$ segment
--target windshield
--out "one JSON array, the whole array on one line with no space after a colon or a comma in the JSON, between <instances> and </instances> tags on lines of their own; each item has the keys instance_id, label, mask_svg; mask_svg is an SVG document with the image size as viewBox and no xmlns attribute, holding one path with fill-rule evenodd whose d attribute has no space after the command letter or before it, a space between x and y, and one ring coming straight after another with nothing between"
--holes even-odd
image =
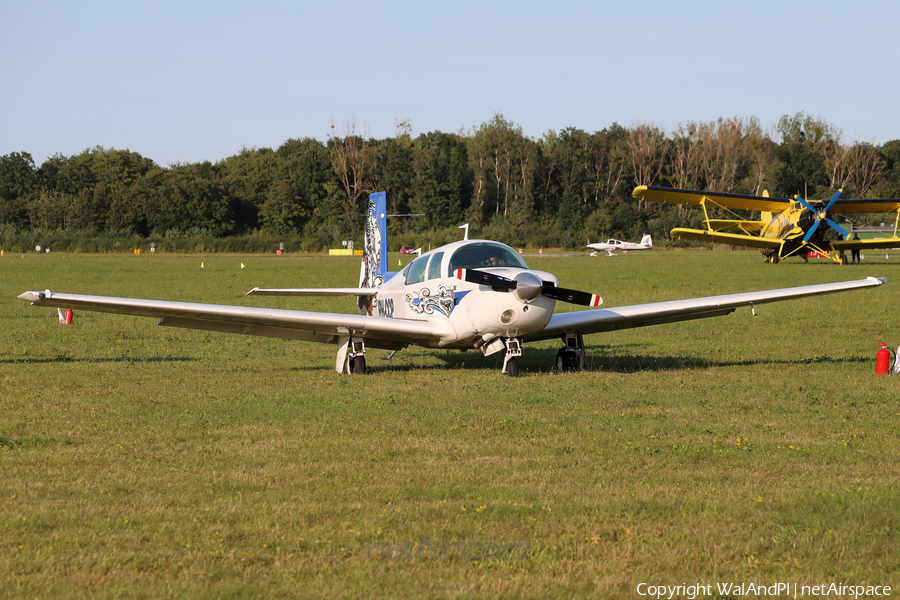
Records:
<instances>
[{"instance_id":1,"label":"windshield","mask_svg":"<svg viewBox=\"0 0 900 600\"><path fill-rule=\"evenodd\" d=\"M488 242L474 242L460 247L451 257L449 263L448 276L452 276L454 270L462 268L471 269L499 267L528 269L528 268L518 253L503 244Z\"/></svg>"}]
</instances>

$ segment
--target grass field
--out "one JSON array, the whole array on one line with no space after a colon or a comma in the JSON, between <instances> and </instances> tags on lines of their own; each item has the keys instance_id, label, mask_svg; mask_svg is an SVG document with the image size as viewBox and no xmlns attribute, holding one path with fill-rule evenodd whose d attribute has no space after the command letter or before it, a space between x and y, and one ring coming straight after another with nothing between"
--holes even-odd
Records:
<instances>
[{"instance_id":1,"label":"grass field","mask_svg":"<svg viewBox=\"0 0 900 600\"><path fill-rule=\"evenodd\" d=\"M340 376L334 372L335 347L156 327L153 320L77 311L73 326L59 326L56 313L15 299L26 289L352 312L352 299L242 298L249 288L353 286L359 262L351 258L231 255L174 256L6 255L0 261L0 596L22 598L97 597L638 597L637 584L772 583L900 585L900 394L897 377L875 377L876 339L900 345L897 311L900 260L868 259L862 267L792 261L766 266L757 252L656 251L617 257L526 257L531 266L557 273L562 286L597 292L612 306L879 276L890 280L881 288L759 307L723 317L587 337L588 370L571 375L551 371L557 343L527 345L519 379L500 376L500 357L409 348L386 362L370 351L367 376Z\"/></svg>"}]
</instances>

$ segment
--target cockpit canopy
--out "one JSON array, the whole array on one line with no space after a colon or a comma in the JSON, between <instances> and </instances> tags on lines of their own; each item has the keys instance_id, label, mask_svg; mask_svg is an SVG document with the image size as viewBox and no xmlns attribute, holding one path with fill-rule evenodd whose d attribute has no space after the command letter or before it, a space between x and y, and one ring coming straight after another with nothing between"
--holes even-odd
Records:
<instances>
[{"instance_id":1,"label":"cockpit canopy","mask_svg":"<svg viewBox=\"0 0 900 600\"><path fill-rule=\"evenodd\" d=\"M457 248L452 254L447 262L446 271L441 271L441 265L445 255L443 251L425 254L412 262L402 271L406 285L413 284L440 277L452 277L456 269L509 268L528 269L527 265L515 251L500 243L486 241L484 242L471 242Z\"/></svg>"},{"instance_id":2,"label":"cockpit canopy","mask_svg":"<svg viewBox=\"0 0 900 600\"><path fill-rule=\"evenodd\" d=\"M471 269L501 267L526 269L528 268L518 253L503 244L492 242L474 242L460 247L451 255L447 274L451 276L453 271L460 268Z\"/></svg>"}]
</instances>

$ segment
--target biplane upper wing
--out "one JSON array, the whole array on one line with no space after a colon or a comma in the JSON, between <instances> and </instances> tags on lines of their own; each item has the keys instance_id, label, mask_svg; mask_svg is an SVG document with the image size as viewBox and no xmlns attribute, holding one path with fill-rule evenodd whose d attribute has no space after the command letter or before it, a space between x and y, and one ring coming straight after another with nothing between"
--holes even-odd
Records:
<instances>
[{"instance_id":1,"label":"biplane upper wing","mask_svg":"<svg viewBox=\"0 0 900 600\"><path fill-rule=\"evenodd\" d=\"M726 208L756 211L780 212L788 208L791 201L785 198L774 198L749 195L678 189L653 186L637 186L633 192L633 198L640 200L678 204L701 205L704 201L709 204Z\"/></svg>"},{"instance_id":2,"label":"biplane upper wing","mask_svg":"<svg viewBox=\"0 0 900 600\"><path fill-rule=\"evenodd\" d=\"M373 347L395 349L411 343L423 344L440 339L444 332L438 331L439 321L418 321L361 315L302 311L253 307L220 305L71 294L48 292L28 291L17 297L36 305L158 318L158 325L221 332L329 343L338 343L340 336L350 335L363 337Z\"/></svg>"},{"instance_id":3,"label":"biplane upper wing","mask_svg":"<svg viewBox=\"0 0 900 600\"><path fill-rule=\"evenodd\" d=\"M900 199L893 198L891 199L842 199L837 201L832 208L832 212L841 214L856 213L887 213L897 211L900 207Z\"/></svg>"},{"instance_id":4,"label":"biplane upper wing","mask_svg":"<svg viewBox=\"0 0 900 600\"><path fill-rule=\"evenodd\" d=\"M717 231L711 232L712 231L681 228L676 228L671 231L671 235L675 238L722 244L729 244L761 248L766 249L777 249L781 247L782 241L779 239L769 238L765 238L753 235L747 235Z\"/></svg>"},{"instance_id":5,"label":"biplane upper wing","mask_svg":"<svg viewBox=\"0 0 900 600\"><path fill-rule=\"evenodd\" d=\"M527 339L532 340L550 339L568 333L588 334L719 316L728 314L740 307L751 307L762 304L845 291L879 286L886 282L886 278L869 277L861 280L726 295L621 307L554 314L545 329Z\"/></svg>"},{"instance_id":6,"label":"biplane upper wing","mask_svg":"<svg viewBox=\"0 0 900 600\"><path fill-rule=\"evenodd\" d=\"M633 194L634 199L658 202L695 205L701 205L704 201L709 204L731 209L738 209L755 211L780 212L788 208L793 200L786 198L768 197L707 191L701 191L653 186L639 186L634 189ZM900 210L900 198L884 198L882 199L839 199L832 207L832 211L839 214L858 213L887 213Z\"/></svg>"}]
</instances>

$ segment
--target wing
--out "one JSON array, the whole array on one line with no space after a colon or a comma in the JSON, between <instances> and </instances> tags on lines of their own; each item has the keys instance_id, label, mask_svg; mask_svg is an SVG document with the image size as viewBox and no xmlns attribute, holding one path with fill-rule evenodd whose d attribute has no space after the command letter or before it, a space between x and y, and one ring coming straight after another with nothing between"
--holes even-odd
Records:
<instances>
[{"instance_id":1,"label":"wing","mask_svg":"<svg viewBox=\"0 0 900 600\"><path fill-rule=\"evenodd\" d=\"M896 248L900 247L900 238L895 237L891 238L882 238L859 240L852 240L825 242L826 246L830 246L831 250L839 251L846 250L881 249Z\"/></svg>"},{"instance_id":2,"label":"wing","mask_svg":"<svg viewBox=\"0 0 900 600\"><path fill-rule=\"evenodd\" d=\"M234 306L54 293L26 291L18 297L39 306L74 309L158 318L158 325L212 331L338 344L338 336L350 335L363 337L370 346L379 348L398 349L410 344L431 345L442 337L431 321L416 321L359 315Z\"/></svg>"},{"instance_id":3,"label":"wing","mask_svg":"<svg viewBox=\"0 0 900 600\"><path fill-rule=\"evenodd\" d=\"M768 223L763 221L735 220L715 219L710 219L703 222L711 229L718 231L732 229L732 230L755 231L759 231L765 228Z\"/></svg>"},{"instance_id":4,"label":"wing","mask_svg":"<svg viewBox=\"0 0 900 600\"><path fill-rule=\"evenodd\" d=\"M754 247L768 249L777 249L781 247L782 243L782 239L765 238L757 236L708 231L683 228L676 228L671 231L671 235L676 238L683 239L689 239L697 241L706 242Z\"/></svg>"},{"instance_id":5,"label":"wing","mask_svg":"<svg viewBox=\"0 0 900 600\"><path fill-rule=\"evenodd\" d=\"M631 306L554 314L545 329L535 336L529 337L528 341L555 338L567 332L577 332L586 334L698 319L729 314L739 307L746 306L752 307L761 304L878 286L886 282L885 278L870 277L862 280L718 296Z\"/></svg>"},{"instance_id":6,"label":"wing","mask_svg":"<svg viewBox=\"0 0 900 600\"><path fill-rule=\"evenodd\" d=\"M667 188L654 186L639 186L634 189L633 194L634 199L667 203L698 205L704 202L708 204L731 209L738 209L755 211L782 212L790 206L791 200L783 198L764 197L749 195Z\"/></svg>"},{"instance_id":7,"label":"wing","mask_svg":"<svg viewBox=\"0 0 900 600\"><path fill-rule=\"evenodd\" d=\"M900 208L900 199L892 198L894 199L845 199L839 200L832 206L832 212L841 214L852 213L886 213L896 211Z\"/></svg>"}]
</instances>

